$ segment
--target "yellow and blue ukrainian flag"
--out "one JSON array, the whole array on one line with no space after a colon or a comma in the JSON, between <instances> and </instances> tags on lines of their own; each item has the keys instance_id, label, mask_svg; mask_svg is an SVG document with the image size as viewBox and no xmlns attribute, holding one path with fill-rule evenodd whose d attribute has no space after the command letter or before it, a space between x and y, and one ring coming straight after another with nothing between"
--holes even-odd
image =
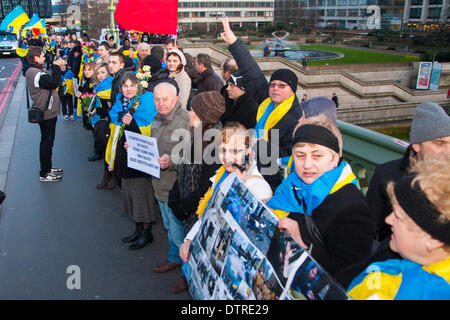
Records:
<instances>
[{"instance_id":1,"label":"yellow and blue ukrainian flag","mask_svg":"<svg viewBox=\"0 0 450 320\"><path fill-rule=\"evenodd\" d=\"M47 32L45 24L45 20L38 18L40 17L36 14L34 14L28 23L23 27L22 36L25 37L27 32L27 30L34 29L38 29L41 35L42 34L46 34Z\"/></svg>"},{"instance_id":2,"label":"yellow and blue ukrainian flag","mask_svg":"<svg viewBox=\"0 0 450 320\"><path fill-rule=\"evenodd\" d=\"M6 31L12 33L14 33L18 35L19 33L20 28L27 23L30 19L25 12L23 8L19 5L15 8L5 17L0 25L0 30Z\"/></svg>"},{"instance_id":3,"label":"yellow and blue ukrainian flag","mask_svg":"<svg viewBox=\"0 0 450 320\"><path fill-rule=\"evenodd\" d=\"M347 292L351 298L358 300L378 299L379 300L450 300L450 257L444 260L427 266L423 266L415 262L405 259L392 259L381 262L377 262L372 264L351 282Z\"/></svg>"},{"instance_id":4,"label":"yellow and blue ukrainian flag","mask_svg":"<svg viewBox=\"0 0 450 320\"><path fill-rule=\"evenodd\" d=\"M122 116L127 113L128 107L124 109L122 103L122 94L118 94L116 102L109 112L109 115L111 120L110 127L111 133L108 142L105 154L105 160L108 164L111 170L114 170L114 166L117 143L117 138L122 122ZM139 98L139 105L133 114L133 118L136 122L140 130L142 135L149 136L151 135L151 126L157 111L154 103L153 92L144 92ZM136 97L129 102L130 107L136 99Z\"/></svg>"},{"instance_id":5,"label":"yellow and blue ukrainian flag","mask_svg":"<svg viewBox=\"0 0 450 320\"><path fill-rule=\"evenodd\" d=\"M29 47L28 47L26 43L22 43L16 50L16 54L20 57L23 58L27 55Z\"/></svg>"},{"instance_id":6,"label":"yellow and blue ukrainian flag","mask_svg":"<svg viewBox=\"0 0 450 320\"><path fill-rule=\"evenodd\" d=\"M71 70L67 70L65 74L61 76L62 80L62 83L58 90L62 90L64 95L69 94L73 96L74 95L73 82L74 75L72 71Z\"/></svg>"}]
</instances>

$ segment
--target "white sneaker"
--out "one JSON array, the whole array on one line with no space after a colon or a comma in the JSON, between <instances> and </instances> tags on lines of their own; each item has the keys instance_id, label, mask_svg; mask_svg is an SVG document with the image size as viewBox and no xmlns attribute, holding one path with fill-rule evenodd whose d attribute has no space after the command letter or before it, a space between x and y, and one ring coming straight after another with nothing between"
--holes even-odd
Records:
<instances>
[{"instance_id":1,"label":"white sneaker","mask_svg":"<svg viewBox=\"0 0 450 320\"><path fill-rule=\"evenodd\" d=\"M51 168L51 169L50 173L54 175L59 175L63 174L63 169L57 168Z\"/></svg>"},{"instance_id":2,"label":"white sneaker","mask_svg":"<svg viewBox=\"0 0 450 320\"><path fill-rule=\"evenodd\" d=\"M69 116L68 115L64 115L64 120L69 120Z\"/></svg>"},{"instance_id":3,"label":"white sneaker","mask_svg":"<svg viewBox=\"0 0 450 320\"><path fill-rule=\"evenodd\" d=\"M40 177L40 182L54 182L61 181L62 177L63 176L57 175L55 175L51 173L49 173L44 177Z\"/></svg>"},{"instance_id":4,"label":"white sneaker","mask_svg":"<svg viewBox=\"0 0 450 320\"><path fill-rule=\"evenodd\" d=\"M74 121L75 119L74 115L72 115L68 118L70 118L70 120Z\"/></svg>"}]
</instances>

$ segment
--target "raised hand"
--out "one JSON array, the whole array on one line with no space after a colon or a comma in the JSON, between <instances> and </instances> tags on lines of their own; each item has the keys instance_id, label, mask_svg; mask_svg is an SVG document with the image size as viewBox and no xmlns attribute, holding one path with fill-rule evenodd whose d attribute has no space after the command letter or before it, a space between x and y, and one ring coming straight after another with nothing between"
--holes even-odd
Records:
<instances>
[{"instance_id":1,"label":"raised hand","mask_svg":"<svg viewBox=\"0 0 450 320\"><path fill-rule=\"evenodd\" d=\"M229 24L229 20L228 17L225 17L222 21L224 32L221 33L221 38L229 45L233 44L237 39L237 38L231 29Z\"/></svg>"}]
</instances>

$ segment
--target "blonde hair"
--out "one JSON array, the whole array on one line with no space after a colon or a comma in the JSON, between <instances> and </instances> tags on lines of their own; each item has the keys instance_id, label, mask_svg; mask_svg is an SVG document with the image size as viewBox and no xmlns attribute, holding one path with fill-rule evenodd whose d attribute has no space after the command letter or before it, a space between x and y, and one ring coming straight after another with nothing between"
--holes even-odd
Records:
<instances>
[{"instance_id":1,"label":"blonde hair","mask_svg":"<svg viewBox=\"0 0 450 320\"><path fill-rule=\"evenodd\" d=\"M97 74L98 70L102 68L106 68L107 71L110 76L109 68L108 70L108 64L104 62L101 63L97 64L94 68L94 75L95 81L95 85L98 85L99 83L98 79L97 78Z\"/></svg>"},{"instance_id":2,"label":"blonde hair","mask_svg":"<svg viewBox=\"0 0 450 320\"><path fill-rule=\"evenodd\" d=\"M301 118L295 128L294 127L293 136L294 136L299 127L300 127L307 124L312 124L316 125L321 126L331 131L333 135L337 138L339 147L339 154L338 152L339 157L342 157L343 143L342 135L335 122L329 118L324 114L321 114L307 118Z\"/></svg>"},{"instance_id":3,"label":"blonde hair","mask_svg":"<svg viewBox=\"0 0 450 320\"><path fill-rule=\"evenodd\" d=\"M440 223L447 223L450 219L450 154L446 153L442 153L442 154L426 156L421 160L417 161L417 162L411 171L417 174L412 183L413 185L417 183L425 194L430 202L434 205L436 209L440 214Z\"/></svg>"}]
</instances>

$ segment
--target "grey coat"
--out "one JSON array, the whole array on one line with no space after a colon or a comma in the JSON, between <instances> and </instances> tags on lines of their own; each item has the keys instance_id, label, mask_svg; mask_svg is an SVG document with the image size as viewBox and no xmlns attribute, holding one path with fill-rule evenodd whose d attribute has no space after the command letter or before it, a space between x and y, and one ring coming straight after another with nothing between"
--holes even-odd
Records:
<instances>
[{"instance_id":1,"label":"grey coat","mask_svg":"<svg viewBox=\"0 0 450 320\"><path fill-rule=\"evenodd\" d=\"M168 202L169 193L177 178L178 170L178 165L172 162L173 161L172 150L177 144L182 143L182 138L176 139L174 136L172 141L172 135L176 129L185 129L185 132L190 132L189 125L189 114L182 106L180 101L178 101L175 107L167 117L157 114L151 128L151 137L156 138L160 157L165 154L169 154L171 157L171 163L167 169L161 170L159 179L152 177L152 182L156 199L161 201Z\"/></svg>"}]
</instances>

